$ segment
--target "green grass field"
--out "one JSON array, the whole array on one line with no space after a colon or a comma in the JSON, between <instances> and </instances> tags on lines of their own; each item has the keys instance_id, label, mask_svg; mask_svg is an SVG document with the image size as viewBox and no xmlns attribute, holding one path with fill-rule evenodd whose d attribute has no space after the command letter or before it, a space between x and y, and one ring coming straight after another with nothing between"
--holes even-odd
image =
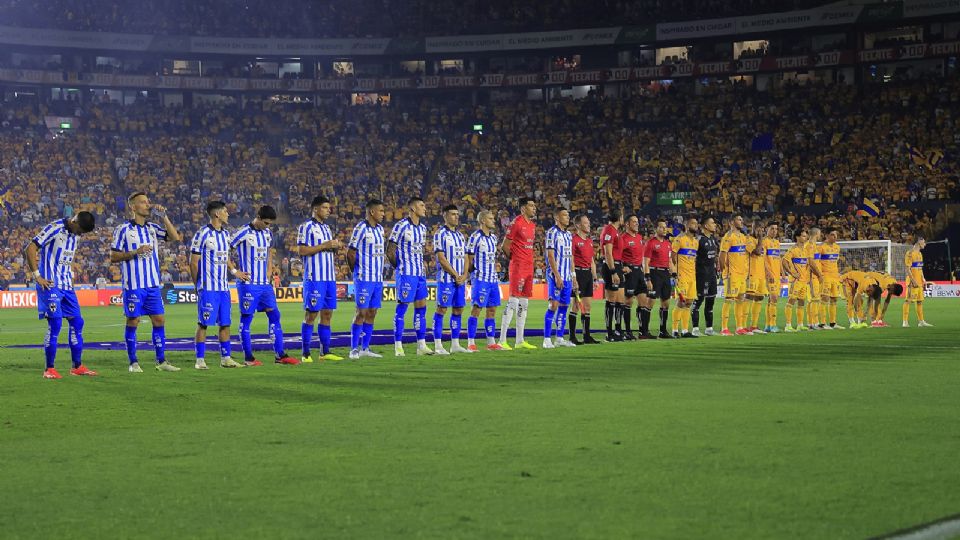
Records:
<instances>
[{"instance_id":1,"label":"green grass field","mask_svg":"<svg viewBox=\"0 0 960 540\"><path fill-rule=\"evenodd\" d=\"M42 350L0 348L0 534L5 538L180 537L271 538L492 538L865 538L960 512L960 462L958 304L950 300L927 301L927 318L936 328L899 328L900 300L887 313L893 328L601 345L560 350L398 359L389 354L381 360L196 372L189 352L168 354L183 372L127 374L124 351L89 351L85 362L102 376L42 381ZM41 342L45 329L33 310L0 310L0 346ZM122 341L122 318L118 308L86 309L87 341ZM168 337L192 335L194 307L174 306L168 313ZM294 304L284 312L286 331L297 331L300 318ZM541 327L544 305L535 303L527 326ZM376 326L390 328L393 305L387 305ZM334 330L345 330L350 309L340 311ZM57 365L67 372L70 353L61 347ZM152 364L153 352L140 353L145 369ZM254 332L265 332L263 316ZM150 337L145 324L139 338Z\"/></svg>"}]
</instances>

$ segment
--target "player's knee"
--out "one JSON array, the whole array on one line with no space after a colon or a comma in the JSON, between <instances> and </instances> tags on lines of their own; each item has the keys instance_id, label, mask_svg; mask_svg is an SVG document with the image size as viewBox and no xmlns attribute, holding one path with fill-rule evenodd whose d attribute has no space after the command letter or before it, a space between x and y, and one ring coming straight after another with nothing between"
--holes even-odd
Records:
<instances>
[{"instance_id":1,"label":"player's knee","mask_svg":"<svg viewBox=\"0 0 960 540\"><path fill-rule=\"evenodd\" d=\"M68 323L74 331L78 333L82 331L85 323L84 319L80 316L76 316L68 319Z\"/></svg>"},{"instance_id":2,"label":"player's knee","mask_svg":"<svg viewBox=\"0 0 960 540\"><path fill-rule=\"evenodd\" d=\"M153 326L157 327L164 326L165 322L165 318L164 315L153 315L152 314L151 319Z\"/></svg>"},{"instance_id":3,"label":"player's knee","mask_svg":"<svg viewBox=\"0 0 960 540\"><path fill-rule=\"evenodd\" d=\"M140 319L139 317L129 317L131 318L127 318L127 322L126 326L135 328L138 327Z\"/></svg>"}]
</instances>

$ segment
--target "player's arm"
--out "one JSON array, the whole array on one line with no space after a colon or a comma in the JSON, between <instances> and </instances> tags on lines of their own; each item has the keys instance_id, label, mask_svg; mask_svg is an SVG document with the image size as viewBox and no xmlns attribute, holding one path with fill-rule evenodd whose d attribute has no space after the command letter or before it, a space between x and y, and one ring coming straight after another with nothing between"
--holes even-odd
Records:
<instances>
[{"instance_id":1,"label":"player's arm","mask_svg":"<svg viewBox=\"0 0 960 540\"><path fill-rule=\"evenodd\" d=\"M347 254L347 260L349 268L354 269L356 268L357 250L353 247L349 247Z\"/></svg>"},{"instance_id":2,"label":"player's arm","mask_svg":"<svg viewBox=\"0 0 960 540\"><path fill-rule=\"evenodd\" d=\"M546 246L545 255L548 268L548 271L552 273L555 281L558 285L563 283L560 275L559 268L556 258L556 251L555 246L556 236L548 231L546 241Z\"/></svg>"},{"instance_id":3,"label":"player's arm","mask_svg":"<svg viewBox=\"0 0 960 540\"><path fill-rule=\"evenodd\" d=\"M571 256L569 259L570 273L569 275L573 277L572 282L572 287L573 291L578 292L579 290L579 284L576 278L576 270L575 266L574 257Z\"/></svg>"},{"instance_id":4,"label":"player's arm","mask_svg":"<svg viewBox=\"0 0 960 540\"><path fill-rule=\"evenodd\" d=\"M142 254L149 253L154 248L149 244L142 244L135 250L128 250L126 239L122 233L122 229L118 227L115 231L113 241L111 245L110 260L111 263L118 263L128 261L136 258Z\"/></svg>"},{"instance_id":5,"label":"player's arm","mask_svg":"<svg viewBox=\"0 0 960 540\"><path fill-rule=\"evenodd\" d=\"M232 275L243 281L250 281L250 273L238 269L238 268L232 260L228 258L227 263L228 269L231 275Z\"/></svg>"},{"instance_id":6,"label":"player's arm","mask_svg":"<svg viewBox=\"0 0 960 540\"><path fill-rule=\"evenodd\" d=\"M28 269L34 277L37 284L41 286L44 289L49 289L54 283L40 275L38 262L39 256L39 246L35 240L30 242L29 243L24 250L25 260Z\"/></svg>"},{"instance_id":7,"label":"player's arm","mask_svg":"<svg viewBox=\"0 0 960 540\"><path fill-rule=\"evenodd\" d=\"M437 261L442 270L450 275L454 280L459 282L460 276L450 263L445 254L443 249L444 247L442 239L439 243L435 237L434 242L435 253L437 257Z\"/></svg>"},{"instance_id":8,"label":"player's arm","mask_svg":"<svg viewBox=\"0 0 960 540\"><path fill-rule=\"evenodd\" d=\"M199 265L200 255L196 253L191 253L189 264L189 270L191 277L192 283L196 286L198 282L198 278L199 272L198 267Z\"/></svg>"},{"instance_id":9,"label":"player's arm","mask_svg":"<svg viewBox=\"0 0 960 540\"><path fill-rule=\"evenodd\" d=\"M718 270L721 274L724 272L727 266L727 259L728 253L725 251L721 251L718 258Z\"/></svg>"},{"instance_id":10,"label":"player's arm","mask_svg":"<svg viewBox=\"0 0 960 540\"><path fill-rule=\"evenodd\" d=\"M154 208L160 215L162 223L162 227L165 232L165 241L170 242L178 242L182 241L183 237L169 218L165 207L160 205L155 205Z\"/></svg>"},{"instance_id":11,"label":"player's arm","mask_svg":"<svg viewBox=\"0 0 960 540\"><path fill-rule=\"evenodd\" d=\"M469 276L471 273L474 260L474 255L470 252L465 254L464 272L463 276Z\"/></svg>"},{"instance_id":12,"label":"player's arm","mask_svg":"<svg viewBox=\"0 0 960 540\"><path fill-rule=\"evenodd\" d=\"M611 269L611 279L614 285L620 285L620 279L619 275L612 271L615 267L615 264L613 256L613 247L612 243L608 243L603 245L603 254L605 262L608 268Z\"/></svg>"}]
</instances>

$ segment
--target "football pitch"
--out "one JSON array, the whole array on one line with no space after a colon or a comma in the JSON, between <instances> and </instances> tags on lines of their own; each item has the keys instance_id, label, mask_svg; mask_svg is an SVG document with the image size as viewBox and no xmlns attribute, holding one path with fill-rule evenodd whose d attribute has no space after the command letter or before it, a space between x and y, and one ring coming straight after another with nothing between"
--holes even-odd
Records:
<instances>
[{"instance_id":1,"label":"football pitch","mask_svg":"<svg viewBox=\"0 0 960 540\"><path fill-rule=\"evenodd\" d=\"M182 537L265 538L863 538L883 534L960 513L960 348L955 341L960 320L956 300L927 300L926 317L935 328L900 327L900 300L894 300L886 317L892 328L596 345L579 348L432 357L392 357L392 347L375 347L385 358L294 366L275 366L263 350L264 367L227 370L215 366L216 346L208 346L209 372L193 370L193 352L167 352L182 373L155 372L152 350L139 352L145 374L128 374L124 350L87 350L84 363L101 374L93 378L70 377L65 324L57 363L64 380L42 380L43 350L11 346L41 343L46 328L33 310L0 310L0 531L4 538ZM86 308L86 342L122 342L123 321L119 307ZM167 338L191 337L196 315L195 306L168 306ZM298 332L301 317L297 304L283 305L285 331ZM542 328L544 302L533 302L527 328ZM347 331L352 308L342 304L333 331ZM393 304L386 304L376 328L392 328ZM602 301L595 304L594 329L602 328ZM257 316L254 334L266 333L265 317ZM141 325L139 339L149 341L149 324Z\"/></svg>"}]
</instances>

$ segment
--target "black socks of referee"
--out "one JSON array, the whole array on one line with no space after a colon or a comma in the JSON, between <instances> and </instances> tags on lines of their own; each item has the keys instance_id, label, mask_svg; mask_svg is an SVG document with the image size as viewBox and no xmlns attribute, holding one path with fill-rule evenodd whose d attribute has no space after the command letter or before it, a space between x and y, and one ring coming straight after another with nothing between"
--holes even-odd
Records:
<instances>
[{"instance_id":1,"label":"black socks of referee","mask_svg":"<svg viewBox=\"0 0 960 540\"><path fill-rule=\"evenodd\" d=\"M667 334L667 321L669 309L661 306L660 311L660 334Z\"/></svg>"},{"instance_id":2,"label":"black socks of referee","mask_svg":"<svg viewBox=\"0 0 960 540\"><path fill-rule=\"evenodd\" d=\"M651 317L651 309L647 307L637 307L637 316L639 320L640 326L640 332L644 335L649 335L649 325Z\"/></svg>"},{"instance_id":3,"label":"black socks of referee","mask_svg":"<svg viewBox=\"0 0 960 540\"><path fill-rule=\"evenodd\" d=\"M613 328L616 312L615 303L610 301L606 301L604 306L605 310L605 324L608 337L613 335Z\"/></svg>"},{"instance_id":4,"label":"black socks of referee","mask_svg":"<svg viewBox=\"0 0 960 540\"><path fill-rule=\"evenodd\" d=\"M614 309L615 327L616 333L622 335L623 333L623 321L624 317L625 305L622 303L616 302L618 303L614 303Z\"/></svg>"}]
</instances>

